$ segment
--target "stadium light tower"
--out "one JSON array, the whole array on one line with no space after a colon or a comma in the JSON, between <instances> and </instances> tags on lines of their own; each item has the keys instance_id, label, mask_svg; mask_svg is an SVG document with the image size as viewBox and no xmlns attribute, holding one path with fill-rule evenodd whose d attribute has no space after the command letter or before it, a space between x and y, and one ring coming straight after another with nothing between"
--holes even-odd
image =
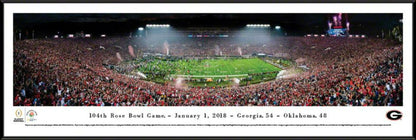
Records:
<instances>
[{"instance_id":1,"label":"stadium light tower","mask_svg":"<svg viewBox=\"0 0 416 140\"><path fill-rule=\"evenodd\" d=\"M143 31L145 29L143 27L139 27L138 29L139 31Z\"/></svg>"},{"instance_id":2,"label":"stadium light tower","mask_svg":"<svg viewBox=\"0 0 416 140\"><path fill-rule=\"evenodd\" d=\"M279 30L281 27L279 26L275 26L275 29Z\"/></svg>"},{"instance_id":3,"label":"stadium light tower","mask_svg":"<svg viewBox=\"0 0 416 140\"><path fill-rule=\"evenodd\" d=\"M253 28L266 28L270 27L270 24L247 24L246 27Z\"/></svg>"},{"instance_id":4,"label":"stadium light tower","mask_svg":"<svg viewBox=\"0 0 416 140\"><path fill-rule=\"evenodd\" d=\"M168 24L146 24L146 27L151 28L168 28L171 26Z\"/></svg>"}]
</instances>

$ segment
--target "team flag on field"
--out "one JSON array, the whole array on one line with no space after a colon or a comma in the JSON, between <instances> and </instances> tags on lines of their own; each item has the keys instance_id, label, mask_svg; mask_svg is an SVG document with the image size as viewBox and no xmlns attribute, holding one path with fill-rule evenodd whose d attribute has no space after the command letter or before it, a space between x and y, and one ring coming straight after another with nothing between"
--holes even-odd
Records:
<instances>
[{"instance_id":1,"label":"team flag on field","mask_svg":"<svg viewBox=\"0 0 416 140\"><path fill-rule=\"evenodd\" d=\"M117 52L116 55L119 61L123 61L123 60L119 52Z\"/></svg>"},{"instance_id":2,"label":"team flag on field","mask_svg":"<svg viewBox=\"0 0 416 140\"><path fill-rule=\"evenodd\" d=\"M135 57L134 50L132 46L130 45L128 46L129 54L133 57Z\"/></svg>"}]
</instances>

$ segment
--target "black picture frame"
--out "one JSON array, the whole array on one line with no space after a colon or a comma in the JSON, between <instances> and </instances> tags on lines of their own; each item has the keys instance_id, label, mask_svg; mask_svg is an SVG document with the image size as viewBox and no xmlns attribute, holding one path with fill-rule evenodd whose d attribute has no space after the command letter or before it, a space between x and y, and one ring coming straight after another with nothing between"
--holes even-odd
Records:
<instances>
[{"instance_id":1,"label":"black picture frame","mask_svg":"<svg viewBox=\"0 0 416 140\"><path fill-rule=\"evenodd\" d=\"M412 0L335 0L271 0L241 0L237 1L229 0L167 0L87 0L89 1L83 0L29 0L31 1L23 0L2 0L1 8L4 14L4 4L7 3L412 3L412 4L416 1ZM288 140L302 140L306 139L315 140L330 140L335 139L348 140L352 139L354 140L358 139L371 140L415 140L414 132L411 137L345 137L242 137L238 136L224 137L213 137L209 136L193 137L182 136L176 137L162 137L158 136L152 137L4 137L4 129L7 129L2 122L2 139L6 140L29 139L38 140L61 139L65 140L94 139L104 140L111 139L120 139L124 140L137 139L152 139L156 140L171 139L179 140L202 139L211 139L215 140L230 139L234 140L259 139L267 139ZM4 55L3 57L2 65L3 74L5 69L4 64ZM0 19L3 20L2 24L4 28L4 17ZM4 44L3 37L2 40L3 47L7 47ZM4 75L2 74L3 82L5 82ZM3 105L3 116L5 114ZM3 83L1 88L4 90ZM413 92L415 86L413 84ZM415 32L412 32L413 37ZM412 53L414 55L414 48ZM412 121L414 118L414 114L413 115ZM4 48L0 50L4 51ZM415 97L413 96L413 102ZM412 129L415 127L412 125ZM412 57L414 61L414 57L412 56ZM415 110L412 108L413 112ZM4 29L3 32L4 35Z\"/></svg>"}]
</instances>

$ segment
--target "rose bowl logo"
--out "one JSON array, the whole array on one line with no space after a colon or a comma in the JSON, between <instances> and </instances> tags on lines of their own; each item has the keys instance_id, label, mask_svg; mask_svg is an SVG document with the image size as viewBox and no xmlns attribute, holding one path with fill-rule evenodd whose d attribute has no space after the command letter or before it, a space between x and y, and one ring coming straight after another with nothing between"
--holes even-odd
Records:
<instances>
[{"instance_id":1,"label":"rose bowl logo","mask_svg":"<svg viewBox=\"0 0 416 140\"><path fill-rule=\"evenodd\" d=\"M35 121L36 120L37 112L33 110L29 110L26 114L27 121Z\"/></svg>"},{"instance_id":2,"label":"rose bowl logo","mask_svg":"<svg viewBox=\"0 0 416 140\"><path fill-rule=\"evenodd\" d=\"M14 122L24 122L24 119L22 117L23 113L21 109L17 109L15 112L15 114L16 118L14 118Z\"/></svg>"}]
</instances>

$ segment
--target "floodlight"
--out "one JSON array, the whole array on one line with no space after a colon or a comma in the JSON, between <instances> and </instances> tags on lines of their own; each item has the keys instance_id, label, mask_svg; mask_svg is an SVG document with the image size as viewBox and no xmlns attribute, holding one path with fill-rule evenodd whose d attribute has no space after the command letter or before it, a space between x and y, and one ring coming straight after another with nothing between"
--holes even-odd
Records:
<instances>
[{"instance_id":1,"label":"floodlight","mask_svg":"<svg viewBox=\"0 0 416 140\"><path fill-rule=\"evenodd\" d=\"M280 29L282 27L278 26L275 26L275 29Z\"/></svg>"},{"instance_id":2,"label":"floodlight","mask_svg":"<svg viewBox=\"0 0 416 140\"><path fill-rule=\"evenodd\" d=\"M138 30L141 31L145 29L143 27L139 27Z\"/></svg>"},{"instance_id":3,"label":"floodlight","mask_svg":"<svg viewBox=\"0 0 416 140\"><path fill-rule=\"evenodd\" d=\"M263 28L270 27L270 24L247 24L246 27L255 28Z\"/></svg>"},{"instance_id":4,"label":"floodlight","mask_svg":"<svg viewBox=\"0 0 416 140\"><path fill-rule=\"evenodd\" d=\"M168 24L147 24L146 27L153 28L153 27L158 28L167 28L171 26Z\"/></svg>"}]
</instances>

